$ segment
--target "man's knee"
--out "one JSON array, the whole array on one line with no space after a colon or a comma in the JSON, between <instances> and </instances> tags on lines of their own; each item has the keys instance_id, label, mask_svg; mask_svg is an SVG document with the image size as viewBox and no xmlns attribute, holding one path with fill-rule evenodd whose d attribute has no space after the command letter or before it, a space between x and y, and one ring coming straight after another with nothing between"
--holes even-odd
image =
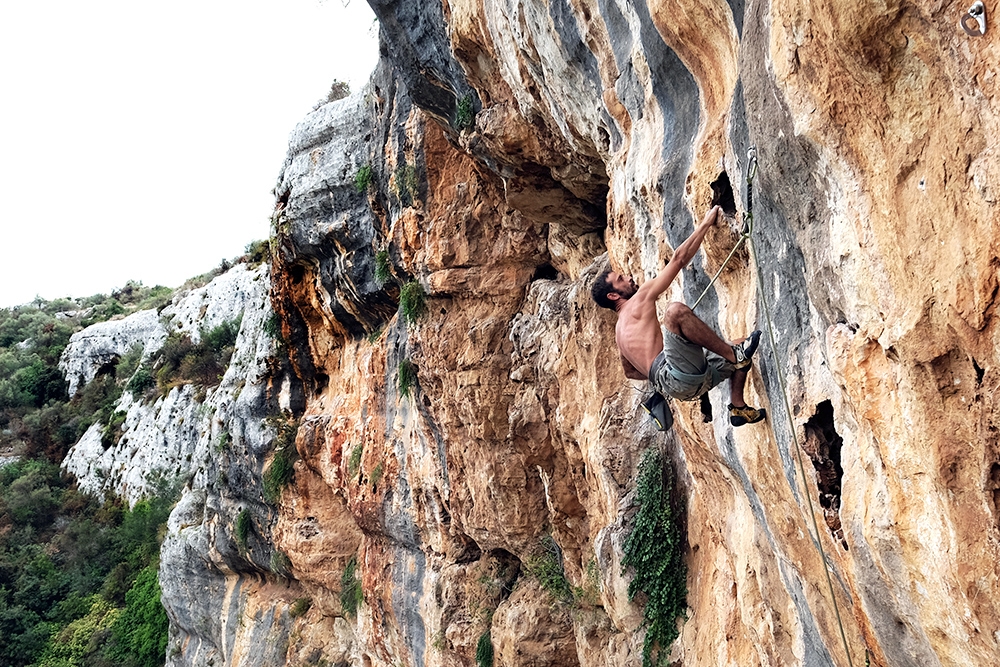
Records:
<instances>
[{"instance_id":1,"label":"man's knee","mask_svg":"<svg viewBox=\"0 0 1000 667\"><path fill-rule=\"evenodd\" d=\"M679 323L693 314L690 308L682 302L673 301L669 303L666 308L664 316L664 321L668 328L672 330L679 329Z\"/></svg>"}]
</instances>

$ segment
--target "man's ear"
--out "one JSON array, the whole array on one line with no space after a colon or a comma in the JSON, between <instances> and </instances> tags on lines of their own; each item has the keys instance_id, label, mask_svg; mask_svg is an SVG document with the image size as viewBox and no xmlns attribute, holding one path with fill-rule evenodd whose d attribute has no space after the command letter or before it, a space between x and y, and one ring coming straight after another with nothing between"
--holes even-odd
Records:
<instances>
[{"instance_id":1,"label":"man's ear","mask_svg":"<svg viewBox=\"0 0 1000 667\"><path fill-rule=\"evenodd\" d=\"M615 291L612 291L607 294L607 298L612 301L616 301L621 299L622 298L620 294Z\"/></svg>"}]
</instances>

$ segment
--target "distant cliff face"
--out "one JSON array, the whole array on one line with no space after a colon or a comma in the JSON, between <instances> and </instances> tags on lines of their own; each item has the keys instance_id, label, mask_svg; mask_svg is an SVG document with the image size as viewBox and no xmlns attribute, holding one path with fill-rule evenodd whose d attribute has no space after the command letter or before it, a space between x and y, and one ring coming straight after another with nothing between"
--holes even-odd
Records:
<instances>
[{"instance_id":1,"label":"distant cliff face","mask_svg":"<svg viewBox=\"0 0 1000 667\"><path fill-rule=\"evenodd\" d=\"M270 381L297 422L295 478L273 507L260 501L259 476L272 456L262 444L241 482L190 490L174 515L162 566L165 579L198 584L164 586L174 625L170 664L473 665L481 637L491 641L498 665L640 665L642 607L628 600L621 545L632 521L636 466L644 449L661 447L676 471L685 507L688 614L669 660L684 665L847 665L985 665L1000 655L1000 428L997 303L1000 236L997 223L997 32L971 38L957 26L964 7L907 3L613 3L598 1L404 3L370 0L381 24L384 58L366 90L312 112L296 130L278 186L271 296L293 374ZM732 430L722 388L700 403L674 403L675 428L661 436L638 407L646 387L624 378L613 342L614 315L591 303L588 286L605 261L640 278L652 277L710 204L710 183L724 171L745 203L749 146L757 147L752 251L739 251L696 312L730 340L762 327L767 339L748 386L748 401L768 408L768 422ZM694 303L738 239L739 220L712 232L669 296ZM553 553L576 597L558 602L531 570ZM251 543L241 547L235 519L252 507ZM364 601L350 601L355 571Z\"/></svg>"}]
</instances>

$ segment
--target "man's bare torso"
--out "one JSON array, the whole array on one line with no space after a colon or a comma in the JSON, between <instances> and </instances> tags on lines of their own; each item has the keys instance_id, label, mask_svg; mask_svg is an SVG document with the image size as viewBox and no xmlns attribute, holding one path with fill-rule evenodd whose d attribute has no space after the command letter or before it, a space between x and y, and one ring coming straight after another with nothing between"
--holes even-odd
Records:
<instances>
[{"instance_id":1,"label":"man's bare torso","mask_svg":"<svg viewBox=\"0 0 1000 667\"><path fill-rule=\"evenodd\" d=\"M625 303L619 311L616 327L616 342L621 356L645 377L648 377L650 368L655 358L663 349L663 337L656 311L655 299L634 299Z\"/></svg>"}]
</instances>

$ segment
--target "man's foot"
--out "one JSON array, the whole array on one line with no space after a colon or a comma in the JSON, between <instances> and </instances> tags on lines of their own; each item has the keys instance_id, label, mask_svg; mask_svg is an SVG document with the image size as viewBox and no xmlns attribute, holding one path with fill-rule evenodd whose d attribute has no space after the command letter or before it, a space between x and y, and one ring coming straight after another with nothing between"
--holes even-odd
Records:
<instances>
[{"instance_id":1,"label":"man's foot","mask_svg":"<svg viewBox=\"0 0 1000 667\"><path fill-rule=\"evenodd\" d=\"M766 410L762 408L758 409L748 406L736 407L729 403L728 407L732 426L736 427L761 421L766 418Z\"/></svg>"},{"instance_id":2,"label":"man's foot","mask_svg":"<svg viewBox=\"0 0 1000 667\"><path fill-rule=\"evenodd\" d=\"M732 346L733 351L736 359L735 365L736 369L742 369L751 365L752 361L752 357L758 347L761 334L761 330L755 330L742 342Z\"/></svg>"}]
</instances>

